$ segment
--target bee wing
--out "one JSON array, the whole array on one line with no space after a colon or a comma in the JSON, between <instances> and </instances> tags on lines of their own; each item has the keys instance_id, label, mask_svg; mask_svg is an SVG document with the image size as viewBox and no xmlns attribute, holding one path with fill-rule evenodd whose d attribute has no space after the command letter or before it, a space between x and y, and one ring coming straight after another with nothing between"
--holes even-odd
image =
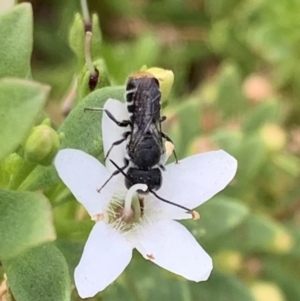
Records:
<instances>
[{"instance_id":1,"label":"bee wing","mask_svg":"<svg viewBox=\"0 0 300 301\"><path fill-rule=\"evenodd\" d=\"M147 131L150 131L158 140L159 143L160 130L159 132L158 127L160 127L156 124L161 122L159 121L155 123L153 121L153 115L151 116L146 116L143 121L142 125L143 127L139 129L136 133L136 135L132 135L131 138L132 147L133 149L136 147L140 140ZM157 115L157 111L153 114Z\"/></svg>"},{"instance_id":2,"label":"bee wing","mask_svg":"<svg viewBox=\"0 0 300 301\"><path fill-rule=\"evenodd\" d=\"M155 140L157 144L161 146L164 151L162 140L161 129L161 122L159 121L155 122L157 123L152 123L151 127L150 128L151 133L152 133Z\"/></svg>"},{"instance_id":3,"label":"bee wing","mask_svg":"<svg viewBox=\"0 0 300 301\"><path fill-rule=\"evenodd\" d=\"M139 129L136 133L136 134L131 135L130 144L132 145L132 149L134 150L138 144L144 134L148 131L150 127L152 122L152 118L147 118L146 123L144 120L143 124L143 128Z\"/></svg>"}]
</instances>

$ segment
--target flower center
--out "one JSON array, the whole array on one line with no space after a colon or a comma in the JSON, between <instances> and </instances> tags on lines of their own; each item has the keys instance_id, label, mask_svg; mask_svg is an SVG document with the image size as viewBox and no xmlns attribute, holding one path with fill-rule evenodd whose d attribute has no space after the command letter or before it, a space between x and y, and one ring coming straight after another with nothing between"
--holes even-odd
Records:
<instances>
[{"instance_id":1,"label":"flower center","mask_svg":"<svg viewBox=\"0 0 300 301\"><path fill-rule=\"evenodd\" d=\"M106 217L105 219L109 225L120 231L125 232L133 229L140 220L143 215L143 200L137 193L138 190L147 191L148 188L146 184L135 184L129 189L126 195L125 200L119 197L114 197L110 203L106 211Z\"/></svg>"}]
</instances>

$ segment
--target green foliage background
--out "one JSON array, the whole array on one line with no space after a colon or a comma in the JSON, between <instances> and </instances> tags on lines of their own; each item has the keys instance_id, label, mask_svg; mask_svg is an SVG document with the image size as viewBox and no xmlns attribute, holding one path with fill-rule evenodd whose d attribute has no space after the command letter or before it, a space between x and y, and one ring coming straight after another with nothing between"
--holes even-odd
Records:
<instances>
[{"instance_id":1,"label":"green foliage background","mask_svg":"<svg viewBox=\"0 0 300 301\"><path fill-rule=\"evenodd\" d=\"M123 99L124 83L129 74L146 66L157 66L174 71L175 79L172 91L164 110L167 119L165 131L173 138L180 158L196 153L222 148L237 158L239 166L236 178L223 192L199 208L201 220L184 223L214 259L214 271L206 283L192 283L163 270L144 260L137 254L120 278L108 288L90 300L135 300L270 301L300 301L300 231L300 159L300 70L300 2L296 0L277 1L261 0L106 0L89 2L90 10L98 14L93 16L92 58L102 77L93 93L88 88L88 75L83 52L84 33L81 21L79 1L35 1L20 3L8 11L0 11L0 277L0 297L18 301L50 301L80 300L74 287L73 272L80 258L85 241L93 224L84 210L60 181L50 160L58 149L56 141L60 140L60 148L72 147L84 150L103 161L99 113L83 114L83 107L102 106L108 97ZM45 132L41 124L49 128L44 142L25 143ZM67 117L63 114L68 110L70 99L74 99L73 109ZM77 90L73 93L76 78Z\"/></svg>"}]
</instances>

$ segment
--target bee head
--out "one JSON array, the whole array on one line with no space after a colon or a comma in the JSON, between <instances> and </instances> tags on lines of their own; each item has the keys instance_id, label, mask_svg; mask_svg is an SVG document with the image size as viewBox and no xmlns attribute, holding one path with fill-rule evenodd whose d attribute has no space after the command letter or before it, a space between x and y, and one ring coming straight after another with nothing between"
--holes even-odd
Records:
<instances>
[{"instance_id":1,"label":"bee head","mask_svg":"<svg viewBox=\"0 0 300 301\"><path fill-rule=\"evenodd\" d=\"M130 75L127 81L126 86L126 90L128 91L136 89L143 81L143 83L147 82L150 83L155 83L155 84L159 89L159 82L157 78L156 78L150 73L143 71L139 71Z\"/></svg>"}]
</instances>

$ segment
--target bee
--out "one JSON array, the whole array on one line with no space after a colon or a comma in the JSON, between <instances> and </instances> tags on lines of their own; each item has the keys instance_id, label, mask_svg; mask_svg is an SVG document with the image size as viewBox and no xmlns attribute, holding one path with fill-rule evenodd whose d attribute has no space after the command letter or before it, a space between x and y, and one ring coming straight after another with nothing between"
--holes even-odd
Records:
<instances>
[{"instance_id":1,"label":"bee","mask_svg":"<svg viewBox=\"0 0 300 301\"><path fill-rule=\"evenodd\" d=\"M130 130L125 132L120 140L114 142L106 154L105 159L107 159L112 148L122 143L127 140L126 151L126 155L124 159L124 166L118 168L102 186L100 190L105 186L112 177L126 169L125 185L127 189L136 184L146 184L149 191L158 190L162 184L162 171L166 169L164 168L165 154L165 149L163 139L172 143L172 140L161 130L161 123L167 118L161 115L161 94L158 80L152 74L145 72L138 72L130 76L126 85L126 96L127 108L129 116L129 120L117 121L111 112L104 110L108 117L119 126L124 127L130 126ZM178 161L175 151L173 151L177 163Z\"/></svg>"},{"instance_id":2,"label":"bee","mask_svg":"<svg viewBox=\"0 0 300 301\"><path fill-rule=\"evenodd\" d=\"M103 111L117 126L124 127L129 127L129 130L124 132L121 139L114 142L109 149L104 159L107 160L112 149L126 141L127 141L126 150L126 154L124 158L124 166L120 167L114 161L110 160L116 169L98 191L99 193L113 177L120 173L124 175L126 188L128 189L136 184L146 184L148 188L146 192L138 190L138 194L146 194L150 192L156 197L162 201L183 209L189 212L193 212L185 207L167 200L159 196L155 191L161 187L162 183L162 173L165 169L164 166L166 159L166 151L163 141L166 140L173 146L173 142L162 130L161 126L162 122L166 120L166 116L161 116L161 95L159 81L152 74L145 72L136 72L129 77L126 86L126 91L125 95L129 117L129 120L118 121L108 109L87 108L84 110ZM178 163L176 152L173 147L172 151L175 158L175 162ZM138 199L143 202L143 197Z\"/></svg>"}]
</instances>

